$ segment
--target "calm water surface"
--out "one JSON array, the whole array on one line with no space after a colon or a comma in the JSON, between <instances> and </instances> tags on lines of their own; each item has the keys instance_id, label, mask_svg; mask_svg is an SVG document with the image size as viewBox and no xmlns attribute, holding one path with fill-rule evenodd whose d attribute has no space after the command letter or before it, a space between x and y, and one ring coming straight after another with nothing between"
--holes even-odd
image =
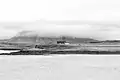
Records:
<instances>
[{"instance_id":1,"label":"calm water surface","mask_svg":"<svg viewBox=\"0 0 120 80\"><path fill-rule=\"evenodd\" d=\"M9 53L14 52L18 52L20 50L0 50L0 53Z\"/></svg>"},{"instance_id":2,"label":"calm water surface","mask_svg":"<svg viewBox=\"0 0 120 80\"><path fill-rule=\"evenodd\" d=\"M53 56L20 56L16 55L18 56L0 56L0 80L120 80L120 56L112 56L114 55L109 56L103 55L105 56L100 55L102 56L93 55L95 56L85 55L74 55L64 56L66 55L60 56L55 55Z\"/></svg>"}]
</instances>

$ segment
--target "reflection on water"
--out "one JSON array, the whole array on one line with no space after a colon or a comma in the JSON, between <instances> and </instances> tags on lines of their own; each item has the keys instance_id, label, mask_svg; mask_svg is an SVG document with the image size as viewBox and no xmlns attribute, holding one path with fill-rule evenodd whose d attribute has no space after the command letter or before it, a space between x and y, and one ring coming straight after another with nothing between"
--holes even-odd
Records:
<instances>
[{"instance_id":1,"label":"reflection on water","mask_svg":"<svg viewBox=\"0 0 120 80\"><path fill-rule=\"evenodd\" d=\"M108 55L100 56L96 55L92 56L84 55L78 55L60 56L43 56L37 55L31 56L33 55L25 56L2 56L4 55L0 56L0 80L120 80L120 56L106 56Z\"/></svg>"},{"instance_id":2,"label":"reflection on water","mask_svg":"<svg viewBox=\"0 0 120 80\"><path fill-rule=\"evenodd\" d=\"M9 53L14 52L18 52L20 50L0 50L0 53Z\"/></svg>"}]
</instances>

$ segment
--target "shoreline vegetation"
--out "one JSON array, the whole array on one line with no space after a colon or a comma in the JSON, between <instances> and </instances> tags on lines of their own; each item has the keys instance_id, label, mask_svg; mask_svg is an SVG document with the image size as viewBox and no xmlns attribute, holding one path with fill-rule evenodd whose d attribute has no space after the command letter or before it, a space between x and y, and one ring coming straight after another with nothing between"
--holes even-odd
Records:
<instances>
[{"instance_id":1,"label":"shoreline vegetation","mask_svg":"<svg viewBox=\"0 0 120 80\"><path fill-rule=\"evenodd\" d=\"M59 54L63 55L70 54L92 54L90 55L94 54L92 55L96 54L100 55L101 54L120 54L120 46L107 46L109 45L105 46L106 45L100 46L101 45L96 46L94 45L95 46L88 45L90 46L86 45L82 46L84 45L39 45L35 48L36 47L25 47L19 48L21 47L17 48L19 47L14 48L16 47L12 48L14 47L10 48L12 47L7 48L9 47L1 47L0 50L4 50L8 51L7 50L11 51L13 50L17 50L17 52L5 53L0 53L0 55L50 55L54 54L55 55Z\"/></svg>"},{"instance_id":2,"label":"shoreline vegetation","mask_svg":"<svg viewBox=\"0 0 120 80\"><path fill-rule=\"evenodd\" d=\"M18 52L5 53L1 53L0 55L54 55L52 54L56 55L60 55L58 54L64 55L69 54L67 55L72 54L88 54L95 55L96 54L100 55L103 54L101 55L106 54L120 54L120 51L113 51L115 52L107 51L20 51Z\"/></svg>"},{"instance_id":3,"label":"shoreline vegetation","mask_svg":"<svg viewBox=\"0 0 120 80\"><path fill-rule=\"evenodd\" d=\"M12 39L5 40L1 40L0 43L0 51L1 49L0 55L43 55L60 54L120 54L120 40L114 40L100 41L89 38L78 38L65 36L57 37L42 37L34 35L28 36L27 35L25 36L19 35L21 36L17 36L10 38Z\"/></svg>"}]
</instances>

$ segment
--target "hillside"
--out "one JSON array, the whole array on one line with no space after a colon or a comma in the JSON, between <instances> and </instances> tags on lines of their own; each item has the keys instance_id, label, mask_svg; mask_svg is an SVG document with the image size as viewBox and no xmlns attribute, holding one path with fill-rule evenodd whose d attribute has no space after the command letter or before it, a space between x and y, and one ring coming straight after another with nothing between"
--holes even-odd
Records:
<instances>
[{"instance_id":1,"label":"hillside","mask_svg":"<svg viewBox=\"0 0 120 80\"><path fill-rule=\"evenodd\" d=\"M62 40L64 37L64 41L65 40L70 43L82 43L92 41L98 41L93 39L87 38L79 38L68 36L63 36L65 35L61 36L56 36L58 37L54 36L38 36L40 35L36 32L32 31L23 31L19 33L14 37L11 38L11 40L10 38L8 42L15 43L32 43L47 44L56 44L57 42L57 40Z\"/></svg>"}]
</instances>

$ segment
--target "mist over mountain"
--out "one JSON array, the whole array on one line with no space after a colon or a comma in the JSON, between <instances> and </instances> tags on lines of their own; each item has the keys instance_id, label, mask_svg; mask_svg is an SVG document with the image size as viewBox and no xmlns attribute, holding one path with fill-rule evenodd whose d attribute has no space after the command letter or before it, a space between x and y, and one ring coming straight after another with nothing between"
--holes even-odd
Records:
<instances>
[{"instance_id":1,"label":"mist over mountain","mask_svg":"<svg viewBox=\"0 0 120 80\"><path fill-rule=\"evenodd\" d=\"M47 44L56 44L58 40L62 40L63 36L65 38L63 39L70 43L82 43L92 41L98 41L93 39L87 38L79 38L72 36L63 35L55 36L53 35L49 36L45 35L47 36L42 35L44 36L38 35L40 34L36 31L23 31L21 32L20 32L15 36L10 39L9 42L16 43L32 43Z\"/></svg>"},{"instance_id":2,"label":"mist over mountain","mask_svg":"<svg viewBox=\"0 0 120 80\"><path fill-rule=\"evenodd\" d=\"M58 21L42 20L37 20L39 21L24 23L1 23L0 26L1 26L0 29L1 30L0 39L7 39L13 37L17 34L17 35L21 34L19 35L27 35L27 36L31 34L31 35L35 35L37 33L38 36L44 37L55 36L59 36L63 35L66 36L70 36L82 38L90 38L98 40L120 40L120 25L116 23L106 22L100 22L84 21L75 21L73 20L69 21L71 20L63 21ZM16 33L20 32L19 33L19 34Z\"/></svg>"}]
</instances>

